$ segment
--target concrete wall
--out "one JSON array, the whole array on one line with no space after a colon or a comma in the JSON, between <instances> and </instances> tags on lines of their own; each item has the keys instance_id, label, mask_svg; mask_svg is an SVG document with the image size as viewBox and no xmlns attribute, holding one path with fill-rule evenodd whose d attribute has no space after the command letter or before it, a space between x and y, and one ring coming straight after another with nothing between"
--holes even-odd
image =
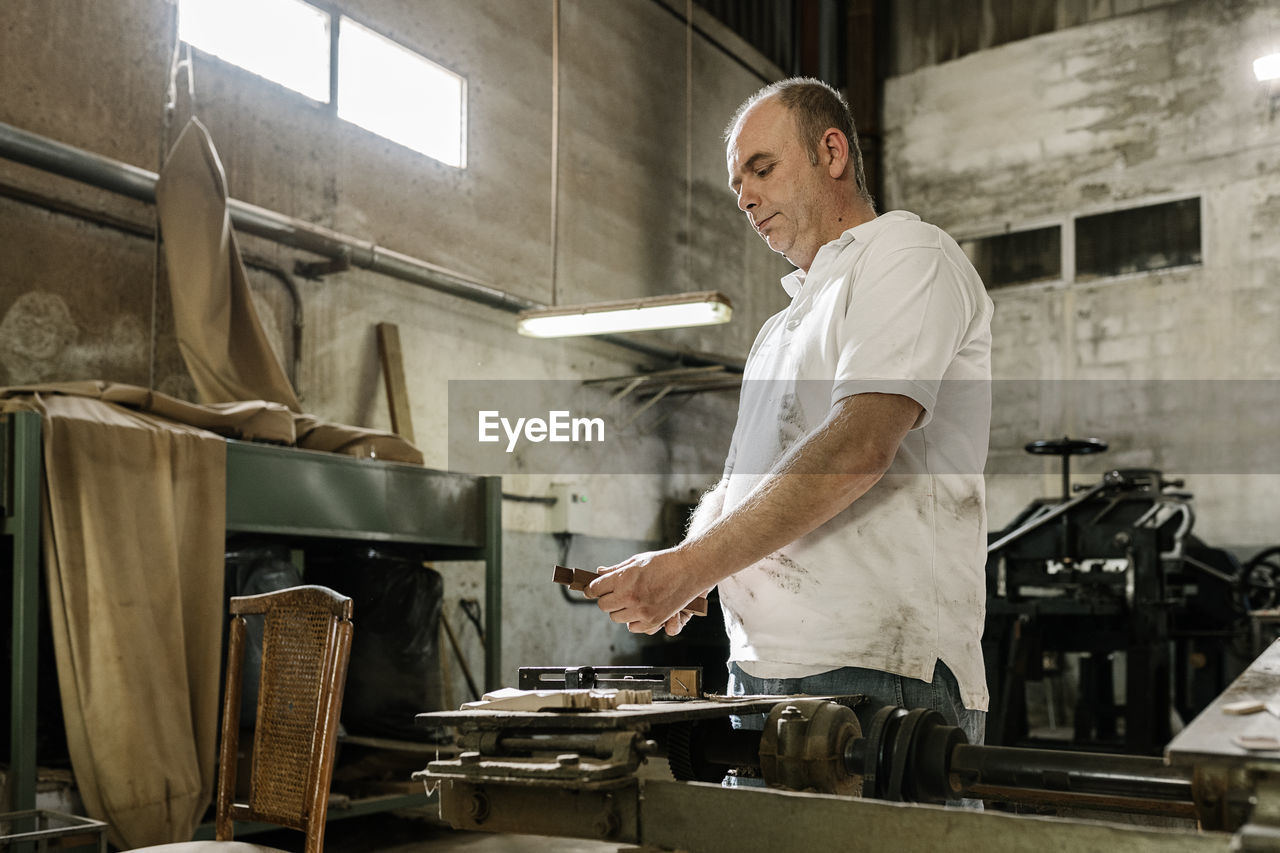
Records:
<instances>
[{"instance_id":1,"label":"concrete wall","mask_svg":"<svg viewBox=\"0 0 1280 853\"><path fill-rule=\"evenodd\" d=\"M0 121L155 172L188 115L197 115L209 128L226 170L231 196L449 267L531 300L564 303L714 288L729 294L737 310L732 325L645 336L647 340L743 358L762 320L785 304L777 280L788 268L745 227L726 187L720 132L732 109L763 80L700 35L693 40L693 104L685 101L686 33L682 20L656 0L562 0L560 41L561 101L557 240L552 240L552 9L551 1L345 0L342 11L467 77L469 166L454 170L350 125L294 93L196 52L193 100L181 74L174 118L167 125L163 111L175 38L175 6L166 0L71 1L9 0L0 12ZM101 377L191 397L192 387L176 348L164 269L157 269L151 208L0 160L1 196L29 190L115 218L140 237L0 197L0 384ZM355 270L300 284L304 328L295 383L307 410L338 422L390 428L375 346L375 323L399 324L416 434L430 466L447 467L447 382L452 379L573 379L620 375L657 364L626 350L592 340L536 341L516 336L513 316L402 282ZM734 398L719 394L685 404L662 430L637 435L627 444L639 471L660 472L665 459L695 457L700 475L578 478L594 492L589 534L611 544L588 557L607 563L656 542L662 502L708 484L727 446ZM594 662L635 654L635 641L603 623L601 615L559 607L545 553L508 548L506 613L506 681L519 663ZM286 364L293 364L290 299L275 277L250 269L257 304ZM505 524L515 534L549 537L545 506L509 502ZM290 269L301 254L255 238L242 239L243 250L264 264ZM546 495L551 476L508 477L509 492ZM448 613L468 591L465 566L452 577ZM545 613L524 606L523 590L536 579Z\"/></svg>"},{"instance_id":2,"label":"concrete wall","mask_svg":"<svg viewBox=\"0 0 1280 853\"><path fill-rule=\"evenodd\" d=\"M994 417L990 485L992 526L1002 526L1033 496L1058 493L1054 465L1022 454L1027 440L1095 432L1112 443L1112 452L1076 461L1081 480L1092 481L1105 468L1151 466L1182 477L1197 497L1197 532L1210 543L1246 551L1278 541L1280 451L1275 440L1274 404L1280 367L1277 213L1280 190L1280 148L1272 90L1252 77L1251 60L1276 49L1280 7L1264 0L1187 1L1026 39L891 79L886 92L887 194L891 205L910 208L959 236L979 236L1062 222L1068 262L1072 217L1189 196L1202 198L1203 265L1087 281L1074 280L1068 264L1063 280L995 290L994 370L998 379L1038 380L1007 389ZM1071 387L1094 411L1052 403L1052 380L1089 380ZM1151 399L1154 382L1168 393L1159 406ZM1207 380L1199 385L1172 380Z\"/></svg>"}]
</instances>

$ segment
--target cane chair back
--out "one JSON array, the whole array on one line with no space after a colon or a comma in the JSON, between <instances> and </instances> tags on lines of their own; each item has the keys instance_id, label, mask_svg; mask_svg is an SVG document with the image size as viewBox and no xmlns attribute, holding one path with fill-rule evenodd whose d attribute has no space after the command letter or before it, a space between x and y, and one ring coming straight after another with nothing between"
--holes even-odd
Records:
<instances>
[{"instance_id":1,"label":"cane chair back","mask_svg":"<svg viewBox=\"0 0 1280 853\"><path fill-rule=\"evenodd\" d=\"M306 853L322 851L329 791L334 762L338 725L352 637L352 600L321 586L302 586L254 596L234 597L230 600L231 620L221 746L215 837L219 840L233 839L233 820L265 822L299 830L306 835ZM257 613L263 617L263 646L256 723L251 756L250 789L245 803L235 801L240 726L241 680L246 640L246 617Z\"/></svg>"},{"instance_id":2,"label":"cane chair back","mask_svg":"<svg viewBox=\"0 0 1280 853\"><path fill-rule=\"evenodd\" d=\"M215 833L217 841L190 841L134 849L133 853L248 853L282 853L276 849L233 841L234 821L264 822L304 832L306 853L322 853L329 791L335 757L337 733L352 637L352 600L325 587L312 585L229 599L230 623L220 751ZM250 790L245 802L236 801L242 685L246 647L247 617L257 615L263 618L263 643L254 739L250 760Z\"/></svg>"}]
</instances>

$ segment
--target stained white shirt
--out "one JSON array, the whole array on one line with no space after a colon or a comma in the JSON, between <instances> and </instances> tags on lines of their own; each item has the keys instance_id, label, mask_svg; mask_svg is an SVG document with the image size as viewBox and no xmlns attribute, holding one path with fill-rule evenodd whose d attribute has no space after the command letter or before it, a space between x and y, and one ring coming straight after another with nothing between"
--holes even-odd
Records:
<instances>
[{"instance_id":1,"label":"stained white shirt","mask_svg":"<svg viewBox=\"0 0 1280 853\"><path fill-rule=\"evenodd\" d=\"M738 418L726 467L725 512L738 505L790 447L820 426L838 400L866 392L901 394L918 402L924 412L903 441L888 472L873 488L819 528L718 584L733 660L756 677L799 677L846 666L864 667L931 681L936 660L942 659L956 676L966 708L986 710L988 700L980 641L985 613L986 514L984 476L990 421L990 300L975 270L952 238L908 212L894 211L851 229L819 251L807 274L798 270L781 280L792 300L789 307L765 322L746 363Z\"/></svg>"}]
</instances>

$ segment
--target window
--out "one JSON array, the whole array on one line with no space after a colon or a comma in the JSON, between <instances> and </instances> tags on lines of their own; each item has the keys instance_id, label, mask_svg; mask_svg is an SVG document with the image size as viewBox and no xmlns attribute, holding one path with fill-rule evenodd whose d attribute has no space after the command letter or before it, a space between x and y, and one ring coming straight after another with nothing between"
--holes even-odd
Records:
<instances>
[{"instance_id":1,"label":"window","mask_svg":"<svg viewBox=\"0 0 1280 853\"><path fill-rule=\"evenodd\" d=\"M1076 218L1076 256L1077 278L1111 276L1201 263L1200 198L1192 198L1176 201Z\"/></svg>"},{"instance_id":2,"label":"window","mask_svg":"<svg viewBox=\"0 0 1280 853\"><path fill-rule=\"evenodd\" d=\"M338 117L453 167L466 168L466 81L458 75L343 15L336 23L330 13L300 0L178 0L178 38L194 47L286 87L333 109ZM330 58L336 54L336 75L331 75Z\"/></svg>"},{"instance_id":3,"label":"window","mask_svg":"<svg viewBox=\"0 0 1280 853\"><path fill-rule=\"evenodd\" d=\"M1036 281L1060 279L1062 275L1061 262L1061 227L1055 226L978 238L962 241L961 245L975 267L988 289Z\"/></svg>"},{"instance_id":4,"label":"window","mask_svg":"<svg viewBox=\"0 0 1280 853\"><path fill-rule=\"evenodd\" d=\"M322 103L329 103L330 15L300 0L180 0L178 17L179 39L197 48Z\"/></svg>"},{"instance_id":5,"label":"window","mask_svg":"<svg viewBox=\"0 0 1280 853\"><path fill-rule=\"evenodd\" d=\"M338 116L384 137L455 167L465 167L465 82L463 78L344 16L340 22L338 64Z\"/></svg>"}]
</instances>

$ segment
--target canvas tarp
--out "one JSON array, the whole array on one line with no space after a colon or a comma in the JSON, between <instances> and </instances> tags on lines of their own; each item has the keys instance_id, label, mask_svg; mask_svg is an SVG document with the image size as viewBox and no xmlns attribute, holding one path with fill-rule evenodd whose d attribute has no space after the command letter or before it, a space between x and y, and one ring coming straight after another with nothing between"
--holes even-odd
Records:
<instances>
[{"instance_id":1,"label":"canvas tarp","mask_svg":"<svg viewBox=\"0 0 1280 853\"><path fill-rule=\"evenodd\" d=\"M110 822L112 843L127 848L190 838L211 800L214 782L222 621L226 441L211 432L91 398L30 392L3 400L5 410L27 409L41 412L44 460L43 537L49 612L68 747L79 791L90 815Z\"/></svg>"},{"instance_id":2,"label":"canvas tarp","mask_svg":"<svg viewBox=\"0 0 1280 853\"><path fill-rule=\"evenodd\" d=\"M156 188L156 202L169 280L179 347L202 403L266 400L280 403L296 413L301 411L300 403L258 320L227 206L227 188L222 166L206 128L193 118L185 127L162 168Z\"/></svg>"}]
</instances>

